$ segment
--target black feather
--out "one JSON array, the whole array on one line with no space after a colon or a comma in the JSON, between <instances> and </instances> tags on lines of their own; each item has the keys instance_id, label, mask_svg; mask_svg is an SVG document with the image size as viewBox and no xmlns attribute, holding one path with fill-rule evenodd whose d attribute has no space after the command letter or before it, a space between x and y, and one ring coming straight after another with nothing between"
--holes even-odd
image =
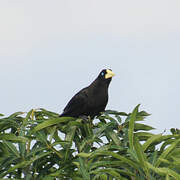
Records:
<instances>
[{"instance_id":1,"label":"black feather","mask_svg":"<svg viewBox=\"0 0 180 180\"><path fill-rule=\"evenodd\" d=\"M108 88L112 78L110 78L106 79L105 77L106 73L107 73L105 69L103 70L102 70L98 76L88 87L84 88L72 97L72 98L68 103L64 109L63 113L59 116L61 117L65 116L74 117L79 118L77 117L84 116L89 116L92 118L93 118L101 112L103 112L104 111L108 101Z\"/></svg>"}]
</instances>

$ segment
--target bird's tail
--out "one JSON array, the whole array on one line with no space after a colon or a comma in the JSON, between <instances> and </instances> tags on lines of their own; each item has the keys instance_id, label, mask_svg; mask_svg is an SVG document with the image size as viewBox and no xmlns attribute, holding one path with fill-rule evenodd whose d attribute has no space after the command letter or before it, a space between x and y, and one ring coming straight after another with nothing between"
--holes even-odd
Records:
<instances>
[{"instance_id":1,"label":"bird's tail","mask_svg":"<svg viewBox=\"0 0 180 180\"><path fill-rule=\"evenodd\" d=\"M63 113L58 116L60 117L69 117L64 113Z\"/></svg>"},{"instance_id":2,"label":"bird's tail","mask_svg":"<svg viewBox=\"0 0 180 180\"><path fill-rule=\"evenodd\" d=\"M63 113L59 115L59 117L63 117Z\"/></svg>"}]
</instances>

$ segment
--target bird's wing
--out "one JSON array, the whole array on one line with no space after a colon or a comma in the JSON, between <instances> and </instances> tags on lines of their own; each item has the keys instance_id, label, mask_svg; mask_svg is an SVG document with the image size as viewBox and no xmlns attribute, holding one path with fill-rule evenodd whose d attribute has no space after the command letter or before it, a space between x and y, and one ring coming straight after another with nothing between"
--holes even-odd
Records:
<instances>
[{"instance_id":1,"label":"bird's wing","mask_svg":"<svg viewBox=\"0 0 180 180\"><path fill-rule=\"evenodd\" d=\"M78 116L78 115L83 113L83 108L84 110L86 105L87 99L87 95L86 88L83 89L75 95L72 98L68 103L64 109L64 113L63 111L62 116L64 115L67 116Z\"/></svg>"}]
</instances>

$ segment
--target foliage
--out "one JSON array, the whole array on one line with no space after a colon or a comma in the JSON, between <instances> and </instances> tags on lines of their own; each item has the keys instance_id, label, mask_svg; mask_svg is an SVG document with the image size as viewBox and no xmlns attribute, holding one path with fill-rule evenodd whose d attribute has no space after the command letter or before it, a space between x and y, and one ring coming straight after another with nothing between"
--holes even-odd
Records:
<instances>
[{"instance_id":1,"label":"foliage","mask_svg":"<svg viewBox=\"0 0 180 180\"><path fill-rule=\"evenodd\" d=\"M64 180L112 180L116 179L129 180L159 180L180 179L180 131L177 129L171 129L171 134L167 135L163 134L154 134L149 132L153 127L141 123L149 114L144 111L139 111L139 105L129 114L122 112L108 110L94 120L86 118L86 119L66 117L58 117L58 114L42 109L32 110L27 113L17 112L5 118L1 113L0 126L0 178L5 179L49 180L57 179Z\"/></svg>"}]
</instances>

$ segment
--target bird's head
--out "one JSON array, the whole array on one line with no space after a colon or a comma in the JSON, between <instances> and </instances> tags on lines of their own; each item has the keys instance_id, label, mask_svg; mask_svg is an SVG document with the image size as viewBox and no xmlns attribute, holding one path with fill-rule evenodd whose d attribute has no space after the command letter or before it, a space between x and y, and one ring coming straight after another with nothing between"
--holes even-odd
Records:
<instances>
[{"instance_id":1,"label":"bird's head","mask_svg":"<svg viewBox=\"0 0 180 180\"><path fill-rule=\"evenodd\" d=\"M111 69L103 69L100 73L98 77L99 79L106 80L111 80L114 75L115 75L112 71Z\"/></svg>"},{"instance_id":2,"label":"bird's head","mask_svg":"<svg viewBox=\"0 0 180 180\"><path fill-rule=\"evenodd\" d=\"M95 86L101 87L102 85L102 88L105 84L105 86L109 86L110 82L111 82L112 78L115 74L113 73L111 69L103 69L99 74L97 78L93 82L91 85L94 87Z\"/></svg>"},{"instance_id":3,"label":"bird's head","mask_svg":"<svg viewBox=\"0 0 180 180\"><path fill-rule=\"evenodd\" d=\"M109 82L110 84L112 77L116 74L113 73L111 69L103 69L98 76L97 80L99 81L96 81L104 84L107 84L109 87Z\"/></svg>"}]
</instances>

